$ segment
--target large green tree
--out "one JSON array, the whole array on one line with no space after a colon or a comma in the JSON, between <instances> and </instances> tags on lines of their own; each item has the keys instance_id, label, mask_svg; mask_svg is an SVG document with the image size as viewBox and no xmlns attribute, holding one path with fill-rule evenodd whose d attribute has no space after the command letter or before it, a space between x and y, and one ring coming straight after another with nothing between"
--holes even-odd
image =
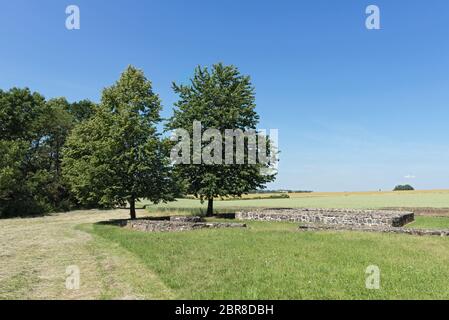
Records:
<instances>
[{"instance_id":1,"label":"large green tree","mask_svg":"<svg viewBox=\"0 0 449 320\"><path fill-rule=\"evenodd\" d=\"M123 73L116 83L103 91L101 102L96 113L86 121L78 125L71 134L65 146L63 162L63 171L73 193L81 203L108 206L124 205L129 202L131 219L136 219L135 203L140 198L146 198L156 203L162 201L168 201L174 199L172 182L168 154L168 145L162 140L155 127L160 120L161 103L158 95L153 92L151 83L144 75L142 71L130 66Z\"/></svg>"},{"instance_id":2,"label":"large green tree","mask_svg":"<svg viewBox=\"0 0 449 320\"><path fill-rule=\"evenodd\" d=\"M225 66L221 63L213 65L212 69L197 67L189 85L181 85L173 84L174 91L179 95L179 99L175 104L174 114L169 120L166 126L168 130L182 129L187 131L190 137L194 137L194 121L200 121L202 135L206 129L212 128L216 129L224 136L226 130L234 130L239 129L245 132L255 130L258 123L259 117L255 110L255 94L249 76L241 75L238 69L233 66ZM186 192L194 195L202 200L208 200L207 215L213 215L213 197L239 196L252 190L263 188L265 184L275 179L275 174L263 174L262 170L268 166L262 162L252 163L248 162L248 139L245 139L245 152L244 163L237 164L235 160L233 164L218 163L208 164L195 164L195 151L192 145L190 156L190 164L176 164L175 169L177 177L184 181L187 188ZM222 147L212 152L214 153L221 149L221 154L212 154L221 158L225 158L225 141L221 140ZM202 140L202 149L210 142ZM233 150L237 142L233 141Z\"/></svg>"}]
</instances>

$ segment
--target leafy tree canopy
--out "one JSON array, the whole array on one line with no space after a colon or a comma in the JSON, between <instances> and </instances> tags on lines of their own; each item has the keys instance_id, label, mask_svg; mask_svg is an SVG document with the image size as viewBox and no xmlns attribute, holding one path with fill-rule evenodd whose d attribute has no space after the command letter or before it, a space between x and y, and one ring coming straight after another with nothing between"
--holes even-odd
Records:
<instances>
[{"instance_id":1,"label":"leafy tree canopy","mask_svg":"<svg viewBox=\"0 0 449 320\"><path fill-rule=\"evenodd\" d=\"M101 104L93 117L77 126L73 131L66 144L63 163L64 175L69 183L74 194L81 203L98 203L104 206L124 205L127 201L130 205L131 218L136 218L135 203L139 198L147 198L156 203L162 201L168 201L174 198L174 184L171 178L171 170L168 157L168 144L160 139L155 126L160 120L159 113L161 109L160 99L152 90L151 82L145 77L142 71L130 66L124 72L116 83L103 91Z\"/></svg>"},{"instance_id":2,"label":"leafy tree canopy","mask_svg":"<svg viewBox=\"0 0 449 320\"><path fill-rule=\"evenodd\" d=\"M61 152L67 136L77 121L75 116L69 112L72 105L63 98L52 99L48 101L41 95L26 89L13 88L8 91L0 91L0 178L1 182L0 191L0 217L32 215L58 210L68 210L75 204L71 198L64 180L61 175Z\"/></svg>"},{"instance_id":3,"label":"leafy tree canopy","mask_svg":"<svg viewBox=\"0 0 449 320\"><path fill-rule=\"evenodd\" d=\"M175 104L174 114L169 120L166 127L169 131L181 128L193 135L193 121L201 121L203 129L214 128L223 133L227 129L240 129L244 131L255 129L259 121L259 117L255 110L255 93L249 76L241 75L238 69L233 66L226 66L220 63L212 66L211 71L207 68L197 67L189 85L181 85L173 84L174 91L179 95L179 99ZM186 192L193 194L203 200L208 199L208 215L213 214L213 197L239 196L252 190L263 188L266 183L274 180L275 175L263 175L260 171L264 164L249 164L245 161L245 164L216 164L212 165L182 164L176 165L176 173L178 178L185 182Z\"/></svg>"}]
</instances>

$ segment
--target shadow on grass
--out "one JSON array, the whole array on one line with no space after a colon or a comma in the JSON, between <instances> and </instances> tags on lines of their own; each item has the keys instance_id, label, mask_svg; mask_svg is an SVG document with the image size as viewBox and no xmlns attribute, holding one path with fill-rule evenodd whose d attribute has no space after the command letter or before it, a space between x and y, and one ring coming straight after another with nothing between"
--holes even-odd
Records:
<instances>
[{"instance_id":1,"label":"shadow on grass","mask_svg":"<svg viewBox=\"0 0 449 320\"><path fill-rule=\"evenodd\" d=\"M172 217L192 216L201 217L201 221L205 221L206 215L206 211L202 209L198 208L151 208L151 210L146 209L150 214L154 214L153 216L149 216L139 217L132 221L170 221ZM207 217L209 219L216 219L235 220L236 213L232 212L228 209L224 210L219 210L214 210L214 215ZM100 225L110 225L123 227L132 219L126 218L128 219L113 219L94 223Z\"/></svg>"}]
</instances>

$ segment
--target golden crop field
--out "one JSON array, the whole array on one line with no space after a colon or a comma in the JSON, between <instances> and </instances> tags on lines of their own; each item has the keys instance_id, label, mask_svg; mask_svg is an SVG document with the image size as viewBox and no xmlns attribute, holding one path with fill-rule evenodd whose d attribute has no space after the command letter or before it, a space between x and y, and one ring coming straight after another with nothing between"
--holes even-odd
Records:
<instances>
[{"instance_id":1,"label":"golden crop field","mask_svg":"<svg viewBox=\"0 0 449 320\"><path fill-rule=\"evenodd\" d=\"M449 190L420 190L416 191L395 191L381 192L377 191L361 192L324 192L302 193L289 193L289 198L281 199L274 199L269 197L275 195L280 195L283 193L252 194L246 195L239 199L222 201L217 199L214 204L215 208L261 207L274 207L293 208L297 207L330 208L363 208L368 209L391 208L449 208ZM147 204L151 207L188 208L202 208L207 204L201 204L199 200L185 199L178 199L178 201L166 204L162 204L155 206L146 201L142 201L141 204Z\"/></svg>"}]
</instances>

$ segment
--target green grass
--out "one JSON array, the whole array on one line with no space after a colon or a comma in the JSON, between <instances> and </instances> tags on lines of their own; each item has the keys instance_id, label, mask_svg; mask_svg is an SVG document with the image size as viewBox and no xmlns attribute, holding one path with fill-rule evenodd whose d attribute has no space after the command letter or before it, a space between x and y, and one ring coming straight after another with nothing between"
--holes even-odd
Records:
<instances>
[{"instance_id":1,"label":"green grass","mask_svg":"<svg viewBox=\"0 0 449 320\"><path fill-rule=\"evenodd\" d=\"M436 237L418 237L406 235L348 232L298 232L296 224L284 223L248 222L248 229L231 229L203 230L174 233L152 233L138 232L107 225L94 224L93 233L126 249L141 260L142 264L158 277L177 298L186 299L334 299L398 299L449 298L449 239ZM366 268L370 265L378 265L381 271L381 290L369 290L365 288Z\"/></svg>"},{"instance_id":2,"label":"green grass","mask_svg":"<svg viewBox=\"0 0 449 320\"><path fill-rule=\"evenodd\" d=\"M449 217L435 217L419 216L415 216L415 221L407 225L407 227L411 228L428 229L449 229Z\"/></svg>"}]
</instances>

